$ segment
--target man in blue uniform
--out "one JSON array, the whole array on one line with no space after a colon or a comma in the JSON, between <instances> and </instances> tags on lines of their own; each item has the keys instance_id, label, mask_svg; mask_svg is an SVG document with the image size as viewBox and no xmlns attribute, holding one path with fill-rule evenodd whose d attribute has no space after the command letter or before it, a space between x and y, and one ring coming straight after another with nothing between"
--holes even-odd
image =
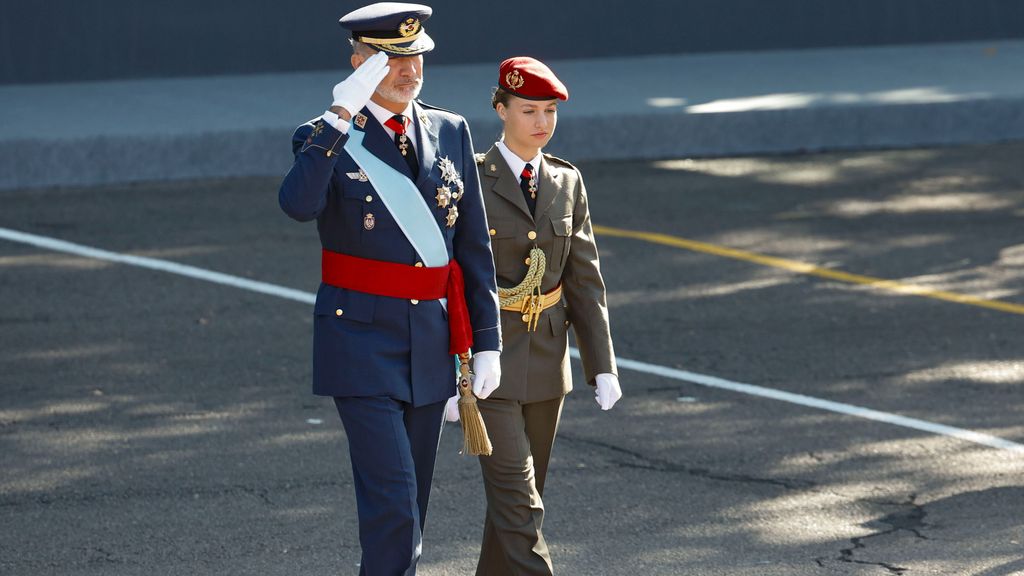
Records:
<instances>
[{"instance_id":1,"label":"man in blue uniform","mask_svg":"<svg viewBox=\"0 0 1024 576\"><path fill-rule=\"evenodd\" d=\"M473 346L474 392L484 399L498 386L500 338L497 293L488 231L469 130L463 117L416 101L422 83L423 55L435 46L423 27L432 9L417 4L379 3L348 13L339 22L352 33L352 74L334 87L331 109L297 129L292 142L296 160L280 187L279 204L288 215L301 222L316 219L322 247L322 279L314 309L314 393L333 397L348 437L357 501L362 551L360 575L414 575L421 550L421 538L446 400L455 393L455 355Z\"/></svg>"}]
</instances>

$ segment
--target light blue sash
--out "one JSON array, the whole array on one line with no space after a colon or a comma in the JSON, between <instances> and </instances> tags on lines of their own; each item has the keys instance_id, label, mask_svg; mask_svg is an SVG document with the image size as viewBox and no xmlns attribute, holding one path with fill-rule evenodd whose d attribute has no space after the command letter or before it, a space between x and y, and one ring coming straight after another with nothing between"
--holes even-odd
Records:
<instances>
[{"instance_id":1,"label":"light blue sash","mask_svg":"<svg viewBox=\"0 0 1024 576\"><path fill-rule=\"evenodd\" d=\"M449 260L445 241L437 221L434 215L416 186L407 176L396 170L370 152L362 144L365 133L352 127L349 131L349 138L344 148L363 171L390 213L427 267L447 266Z\"/></svg>"}]
</instances>

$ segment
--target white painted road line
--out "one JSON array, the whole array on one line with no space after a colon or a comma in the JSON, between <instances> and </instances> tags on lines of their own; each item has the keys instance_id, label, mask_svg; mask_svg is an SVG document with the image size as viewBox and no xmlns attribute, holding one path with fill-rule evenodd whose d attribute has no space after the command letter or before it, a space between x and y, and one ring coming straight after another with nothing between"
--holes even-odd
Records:
<instances>
[{"instance_id":1,"label":"white painted road line","mask_svg":"<svg viewBox=\"0 0 1024 576\"><path fill-rule=\"evenodd\" d=\"M991 435L861 407L744 383L737 382L643 362L617 357L617 363L622 368L708 387L775 400L913 429L999 449L1024 454L1024 445ZM0 227L0 238L45 249L106 261L161 271L309 304L315 303L315 294L158 259L121 254ZM578 349L570 349L572 357L579 359Z\"/></svg>"},{"instance_id":2,"label":"white painted road line","mask_svg":"<svg viewBox=\"0 0 1024 576\"><path fill-rule=\"evenodd\" d=\"M99 260L125 264L153 270L161 271L224 285L310 304L315 303L315 294L301 291L181 264L159 259L129 255L89 247L47 237L25 233L0 227L0 238L37 247Z\"/></svg>"},{"instance_id":3,"label":"white painted road line","mask_svg":"<svg viewBox=\"0 0 1024 576\"><path fill-rule=\"evenodd\" d=\"M774 389L760 386L735 382L715 377L617 357L616 359L620 367L640 372L683 381L707 387L731 391L790 403L881 422L955 438L974 443L1001 449L1024 453L1024 445L990 435L852 405ZM574 348L571 352L574 357L579 358L578 351Z\"/></svg>"}]
</instances>

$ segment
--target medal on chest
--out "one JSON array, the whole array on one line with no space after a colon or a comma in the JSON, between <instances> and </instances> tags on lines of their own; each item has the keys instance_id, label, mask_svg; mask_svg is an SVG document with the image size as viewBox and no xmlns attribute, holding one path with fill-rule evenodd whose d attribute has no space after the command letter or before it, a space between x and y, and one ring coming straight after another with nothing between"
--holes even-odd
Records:
<instances>
[{"instance_id":1,"label":"medal on chest","mask_svg":"<svg viewBox=\"0 0 1024 576\"><path fill-rule=\"evenodd\" d=\"M459 215L456 203L464 196L464 184L453 162L445 155L438 161L442 179L446 184L438 187L436 197L438 208L447 209L446 222L448 228L454 227Z\"/></svg>"}]
</instances>

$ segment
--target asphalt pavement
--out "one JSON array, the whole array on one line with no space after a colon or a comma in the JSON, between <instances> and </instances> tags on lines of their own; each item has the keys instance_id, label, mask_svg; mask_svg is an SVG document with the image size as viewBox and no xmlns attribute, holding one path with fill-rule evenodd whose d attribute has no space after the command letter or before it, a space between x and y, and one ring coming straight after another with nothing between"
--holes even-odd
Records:
<instances>
[{"instance_id":1,"label":"asphalt pavement","mask_svg":"<svg viewBox=\"0 0 1024 576\"><path fill-rule=\"evenodd\" d=\"M944 435L700 384L670 375L683 371L838 402L1024 443L1022 316L1024 309L1024 172L1022 143L951 148L722 159L582 163L594 221L607 231L598 236L618 356L676 372L659 375L623 368L624 399L604 413L580 383L567 401L547 485L545 529L558 575L768 576L921 574L988 576L1024 575L1024 454ZM7 575L356 574L359 552L353 491L345 437L331 402L311 395L311 305L197 279L0 240L0 573ZM313 293L320 273L315 228L288 220L276 206L277 177L203 180L3 192L0 227L107 250L161 259ZM485 507L477 462L458 453L462 432L449 425L441 442L420 571L425 576L473 574ZM784 269L784 262L799 262L899 284L873 286ZM673 246L671 237L744 251L741 255ZM659 233L660 243L610 232ZM936 297L943 294L972 296L962 303ZM904 286L922 288L917 296L899 292ZM773 256L758 263L739 255Z\"/></svg>"}]
</instances>

